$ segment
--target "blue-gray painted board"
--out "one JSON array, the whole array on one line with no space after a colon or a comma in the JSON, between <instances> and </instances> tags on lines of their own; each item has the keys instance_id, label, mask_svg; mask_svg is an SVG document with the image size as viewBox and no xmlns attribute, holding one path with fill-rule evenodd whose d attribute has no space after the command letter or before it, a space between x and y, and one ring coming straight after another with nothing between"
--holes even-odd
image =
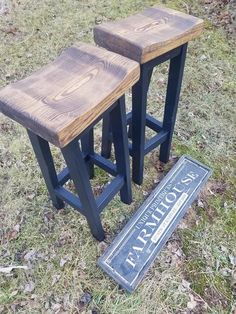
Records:
<instances>
[{"instance_id":1,"label":"blue-gray painted board","mask_svg":"<svg viewBox=\"0 0 236 314\"><path fill-rule=\"evenodd\" d=\"M199 162L187 156L182 156L179 160L155 189L141 206L102 256L98 259L98 265L126 290L133 292L160 251L173 232L202 187L211 174L211 170L207 167Z\"/></svg>"}]
</instances>

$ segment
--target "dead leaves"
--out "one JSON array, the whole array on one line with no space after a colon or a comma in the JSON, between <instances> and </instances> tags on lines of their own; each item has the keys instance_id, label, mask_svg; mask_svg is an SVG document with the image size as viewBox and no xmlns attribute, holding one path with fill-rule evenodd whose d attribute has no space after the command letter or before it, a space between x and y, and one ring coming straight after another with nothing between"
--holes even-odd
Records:
<instances>
[{"instance_id":1,"label":"dead leaves","mask_svg":"<svg viewBox=\"0 0 236 314\"><path fill-rule=\"evenodd\" d=\"M236 269L232 271L230 285L231 283L231 287L236 294Z\"/></svg>"},{"instance_id":2,"label":"dead leaves","mask_svg":"<svg viewBox=\"0 0 236 314\"><path fill-rule=\"evenodd\" d=\"M16 217L12 223L12 226L7 227L6 226L4 231L4 224L2 229L0 229L0 243L3 245L7 244L9 242L17 239L20 235L20 233L24 219L24 214L23 214L19 211L17 211L17 213ZM10 223L11 225L11 222Z\"/></svg>"},{"instance_id":3,"label":"dead leaves","mask_svg":"<svg viewBox=\"0 0 236 314\"><path fill-rule=\"evenodd\" d=\"M84 313L99 314L99 311L95 309L91 310L86 309L91 303L93 298L91 293L87 291L77 298L73 298L69 293L65 293L63 297L58 297L54 295L53 295L46 301L44 305L44 309L43 313L49 314L53 314L58 313L58 314L69 313Z\"/></svg>"},{"instance_id":4,"label":"dead leaves","mask_svg":"<svg viewBox=\"0 0 236 314\"><path fill-rule=\"evenodd\" d=\"M50 211L46 211L45 213L44 211L44 221L45 223L49 223L49 222L54 220L55 219L55 215L54 212Z\"/></svg>"},{"instance_id":5,"label":"dead leaves","mask_svg":"<svg viewBox=\"0 0 236 314\"><path fill-rule=\"evenodd\" d=\"M232 255L234 254L229 254L229 260L232 266L235 267L236 267L236 256Z\"/></svg>"},{"instance_id":6,"label":"dead leaves","mask_svg":"<svg viewBox=\"0 0 236 314\"><path fill-rule=\"evenodd\" d=\"M204 209L206 214L209 221L209 222L213 222L218 216L218 214L215 208L210 205L209 204L209 199L212 197L216 196L225 195L226 192L228 188L228 184L226 182L220 181L210 181L209 183L208 181L204 188L200 193L198 197L197 204L198 207Z\"/></svg>"},{"instance_id":7,"label":"dead leaves","mask_svg":"<svg viewBox=\"0 0 236 314\"><path fill-rule=\"evenodd\" d=\"M4 30L6 34L9 34L16 35L19 30L18 31L17 27L12 26L8 28L9 29Z\"/></svg>"},{"instance_id":8,"label":"dead leaves","mask_svg":"<svg viewBox=\"0 0 236 314\"><path fill-rule=\"evenodd\" d=\"M165 268L168 267L182 267L185 259L185 255L181 247L181 243L179 239L172 236L166 245L166 248L161 255L159 259L160 266Z\"/></svg>"},{"instance_id":9,"label":"dead leaves","mask_svg":"<svg viewBox=\"0 0 236 314\"><path fill-rule=\"evenodd\" d=\"M5 244L10 241L17 239L19 235L20 229L20 224L17 224L10 229L6 230L6 231L3 235L1 240L1 244Z\"/></svg>"},{"instance_id":10,"label":"dead leaves","mask_svg":"<svg viewBox=\"0 0 236 314\"><path fill-rule=\"evenodd\" d=\"M72 255L70 254L71 255L67 255L60 259L60 267L64 267L64 265L68 262L72 260Z\"/></svg>"},{"instance_id":11,"label":"dead leaves","mask_svg":"<svg viewBox=\"0 0 236 314\"><path fill-rule=\"evenodd\" d=\"M80 300L79 301L79 305L80 307L84 307L84 306L89 304L90 303L92 299L92 296L89 292L85 292L82 296Z\"/></svg>"},{"instance_id":12,"label":"dead leaves","mask_svg":"<svg viewBox=\"0 0 236 314\"><path fill-rule=\"evenodd\" d=\"M54 286L58 281L59 283L59 281L61 277L61 275L53 275L52 278L52 286Z\"/></svg>"},{"instance_id":13,"label":"dead leaves","mask_svg":"<svg viewBox=\"0 0 236 314\"><path fill-rule=\"evenodd\" d=\"M232 271L230 273L231 277L230 284L232 289L236 294L236 256L232 255L234 254L229 254L229 260L232 266Z\"/></svg>"},{"instance_id":14,"label":"dead leaves","mask_svg":"<svg viewBox=\"0 0 236 314\"><path fill-rule=\"evenodd\" d=\"M35 283L31 280L25 285L23 292L26 293L30 293L34 291L35 287Z\"/></svg>"},{"instance_id":15,"label":"dead leaves","mask_svg":"<svg viewBox=\"0 0 236 314\"><path fill-rule=\"evenodd\" d=\"M23 258L25 261L30 262L36 259L36 257L37 251L33 249L25 253L24 257Z\"/></svg>"},{"instance_id":16,"label":"dead leaves","mask_svg":"<svg viewBox=\"0 0 236 314\"><path fill-rule=\"evenodd\" d=\"M19 28L15 26L10 23L6 28L0 29L0 31L1 31L7 35L11 35L13 38L13 36L17 38L21 36L22 33L21 32Z\"/></svg>"},{"instance_id":17,"label":"dead leaves","mask_svg":"<svg viewBox=\"0 0 236 314\"><path fill-rule=\"evenodd\" d=\"M190 312L191 313L203 313L203 310L205 310L210 307L209 306L207 302L198 294L194 291L191 287L192 284L188 281L184 279L182 279L181 286L180 284L179 289L183 291L187 294L189 299L187 303L187 308Z\"/></svg>"},{"instance_id":18,"label":"dead leaves","mask_svg":"<svg viewBox=\"0 0 236 314\"><path fill-rule=\"evenodd\" d=\"M60 237L57 242L56 240L55 246L60 247L67 245L73 244L76 239L75 238L72 231L70 230L64 230L60 236Z\"/></svg>"},{"instance_id":19,"label":"dead leaves","mask_svg":"<svg viewBox=\"0 0 236 314\"><path fill-rule=\"evenodd\" d=\"M188 309L192 310L196 308L198 304L195 300L194 296L191 294L188 296L190 297L190 301L188 301L187 306Z\"/></svg>"},{"instance_id":20,"label":"dead leaves","mask_svg":"<svg viewBox=\"0 0 236 314\"><path fill-rule=\"evenodd\" d=\"M234 0L203 0L204 5L205 4L204 8L206 9L209 18L213 23L214 25L218 27L222 27L226 30L228 34L231 34L235 33L235 11L236 7L235 2Z\"/></svg>"},{"instance_id":21,"label":"dead leaves","mask_svg":"<svg viewBox=\"0 0 236 314\"><path fill-rule=\"evenodd\" d=\"M102 241L100 243L99 241L97 248L98 246L99 255L102 255L105 251L107 249L108 245L106 242Z\"/></svg>"}]
</instances>

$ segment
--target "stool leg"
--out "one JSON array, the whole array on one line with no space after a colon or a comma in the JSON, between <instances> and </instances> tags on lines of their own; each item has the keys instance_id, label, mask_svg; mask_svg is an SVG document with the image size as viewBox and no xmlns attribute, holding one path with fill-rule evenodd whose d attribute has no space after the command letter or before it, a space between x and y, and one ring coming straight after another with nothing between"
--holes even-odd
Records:
<instances>
[{"instance_id":1,"label":"stool leg","mask_svg":"<svg viewBox=\"0 0 236 314\"><path fill-rule=\"evenodd\" d=\"M87 133L82 136L81 141L82 147L82 151L86 154L93 154L94 152L94 131L92 127ZM93 165L92 161L88 161L87 164L87 168L90 180L91 179L94 177L94 163Z\"/></svg>"},{"instance_id":2,"label":"stool leg","mask_svg":"<svg viewBox=\"0 0 236 314\"><path fill-rule=\"evenodd\" d=\"M78 141L74 140L69 144L65 147L61 149L63 155L67 164L69 171L82 205L87 215L85 215L92 233L95 238L100 241L104 240L105 236L102 226L97 206L94 197L90 183L88 174L81 150L80 149Z\"/></svg>"},{"instance_id":3,"label":"stool leg","mask_svg":"<svg viewBox=\"0 0 236 314\"><path fill-rule=\"evenodd\" d=\"M45 181L46 185L54 206L58 209L62 209L64 206L64 202L55 195L54 189L59 186L57 175L55 169L53 160L48 142L43 139L35 134L28 130L27 131L34 151L38 162Z\"/></svg>"},{"instance_id":4,"label":"stool leg","mask_svg":"<svg viewBox=\"0 0 236 314\"><path fill-rule=\"evenodd\" d=\"M145 138L146 113L147 99L147 94L152 72L152 70L148 70L144 63L144 65L141 65L141 75L139 81L133 86L132 91L132 175L133 181L137 184L141 185L143 181L144 156Z\"/></svg>"},{"instance_id":5,"label":"stool leg","mask_svg":"<svg viewBox=\"0 0 236 314\"><path fill-rule=\"evenodd\" d=\"M109 159L111 155L111 148L112 144L111 131L110 121L109 114L108 114L103 117L102 135L102 144L101 155L105 158Z\"/></svg>"},{"instance_id":6,"label":"stool leg","mask_svg":"<svg viewBox=\"0 0 236 314\"><path fill-rule=\"evenodd\" d=\"M129 152L128 147L127 124L126 119L125 102L125 98L123 95L117 102L119 103L115 107L110 114L110 119L112 132L115 151L116 164L117 168L117 173L124 177L125 183L120 192L121 199L124 203L129 204L132 202L132 197L131 184L130 175Z\"/></svg>"},{"instance_id":7,"label":"stool leg","mask_svg":"<svg viewBox=\"0 0 236 314\"><path fill-rule=\"evenodd\" d=\"M168 162L170 153L171 144L174 128L178 106L179 97L181 88L183 74L186 55L187 49L187 44L182 46L180 54L170 60L170 64L168 82L166 98L165 105L164 117L163 122L163 130L168 131L168 137L166 141L160 145L160 161L164 162Z\"/></svg>"},{"instance_id":8,"label":"stool leg","mask_svg":"<svg viewBox=\"0 0 236 314\"><path fill-rule=\"evenodd\" d=\"M147 82L148 84L147 89L149 89L149 87L153 71L153 69L150 69L147 74L148 74L148 82ZM128 138L132 139L132 119L131 122L129 126L128 127Z\"/></svg>"}]
</instances>

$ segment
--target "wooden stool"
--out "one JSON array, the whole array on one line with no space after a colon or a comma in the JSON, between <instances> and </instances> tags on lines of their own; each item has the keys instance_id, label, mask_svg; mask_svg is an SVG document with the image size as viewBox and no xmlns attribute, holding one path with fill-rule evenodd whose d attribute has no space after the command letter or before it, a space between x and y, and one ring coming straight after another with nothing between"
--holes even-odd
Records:
<instances>
[{"instance_id":1,"label":"wooden stool","mask_svg":"<svg viewBox=\"0 0 236 314\"><path fill-rule=\"evenodd\" d=\"M140 72L138 63L104 49L85 44L77 44L66 50L53 62L25 79L6 87L0 91L0 111L21 124L28 129L28 133L41 170L54 206L58 209L63 208L64 201L76 209L86 217L92 233L100 241L104 239L104 234L99 215L102 210L115 195L120 191L121 200L128 204L132 201L129 165L128 142L126 127L126 118L124 96L125 91L138 81ZM105 114L109 114L111 121L115 149L116 165L95 153L93 147L93 127ZM101 195L95 200L89 180L89 173L91 177L94 163L115 177L105 188ZM60 148L68 167L57 175L48 142ZM79 197L76 196L62 186L71 178ZM82 143L82 151L79 142L80 138Z\"/></svg>"},{"instance_id":2,"label":"wooden stool","mask_svg":"<svg viewBox=\"0 0 236 314\"><path fill-rule=\"evenodd\" d=\"M102 24L94 28L94 39L97 44L109 50L130 58L139 62L141 66L141 74L140 79L132 89L132 112L128 114L127 118L128 124L132 124L131 134L132 142L130 153L132 157L133 165L132 171L133 181L138 184L142 184L143 178L144 156L160 144L160 161L167 162L169 158L172 137L175 123L187 47L187 42L198 36L202 32L203 26L202 20L180 12L166 8L152 7L140 13L122 20ZM150 81L154 67L170 59L169 74L163 122L161 122L146 113L147 95ZM104 121L103 132L102 155L108 158L110 153L111 142L111 138L108 134L109 130L109 121L107 117ZM145 143L145 125L158 133Z\"/></svg>"}]
</instances>

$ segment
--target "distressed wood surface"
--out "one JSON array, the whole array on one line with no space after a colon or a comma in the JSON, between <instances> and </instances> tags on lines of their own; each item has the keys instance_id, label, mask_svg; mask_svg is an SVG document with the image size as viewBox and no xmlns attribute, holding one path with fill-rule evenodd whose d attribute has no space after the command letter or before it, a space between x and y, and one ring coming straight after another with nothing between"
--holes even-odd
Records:
<instances>
[{"instance_id":1,"label":"distressed wood surface","mask_svg":"<svg viewBox=\"0 0 236 314\"><path fill-rule=\"evenodd\" d=\"M144 63L191 40L200 35L203 29L203 20L171 9L163 8L154 6L154 7L146 9L142 12L124 19L99 25L94 28L94 39L97 44L109 50L130 58L139 62L140 63Z\"/></svg>"},{"instance_id":2,"label":"distressed wood surface","mask_svg":"<svg viewBox=\"0 0 236 314\"><path fill-rule=\"evenodd\" d=\"M57 146L63 147L78 135L130 88L139 78L140 71L138 63L107 50L83 43L79 43L64 51L55 61L36 72L27 78L7 86L0 91L0 111L33 132Z\"/></svg>"}]
</instances>

